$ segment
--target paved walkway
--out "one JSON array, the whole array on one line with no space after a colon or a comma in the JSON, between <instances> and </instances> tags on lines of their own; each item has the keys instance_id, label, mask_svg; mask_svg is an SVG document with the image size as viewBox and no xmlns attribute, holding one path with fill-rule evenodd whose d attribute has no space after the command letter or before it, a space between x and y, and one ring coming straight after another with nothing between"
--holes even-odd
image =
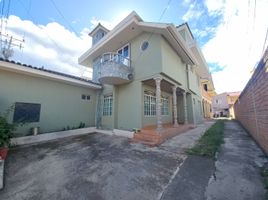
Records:
<instances>
[{"instance_id":1,"label":"paved walkway","mask_svg":"<svg viewBox=\"0 0 268 200\"><path fill-rule=\"evenodd\" d=\"M163 193L162 199L165 200L179 199L196 200L264 200L264 193L265 193L262 182L262 178L260 175L260 168L267 160L261 150L252 139L236 121L225 121L224 138L225 143L222 145L216 162L212 159L196 156L191 156L187 157L180 169L168 187Z\"/></svg>"},{"instance_id":2,"label":"paved walkway","mask_svg":"<svg viewBox=\"0 0 268 200\"><path fill-rule=\"evenodd\" d=\"M233 121L227 121L225 124L224 134L225 134L224 144L223 144L217 160L215 164L216 168L216 171L213 178L211 179L206 192L207 200L260 200L265 199L264 193L265 193L263 186L262 179L260 173L260 168L267 160L261 150L252 139L237 122Z\"/></svg>"}]
</instances>

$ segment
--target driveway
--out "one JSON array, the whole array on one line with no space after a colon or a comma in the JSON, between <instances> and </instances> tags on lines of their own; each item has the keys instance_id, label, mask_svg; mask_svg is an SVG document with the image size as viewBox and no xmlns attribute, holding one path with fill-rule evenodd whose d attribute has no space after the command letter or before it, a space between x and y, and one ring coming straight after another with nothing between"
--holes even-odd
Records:
<instances>
[{"instance_id":1,"label":"driveway","mask_svg":"<svg viewBox=\"0 0 268 200\"><path fill-rule=\"evenodd\" d=\"M0 199L10 200L33 199L55 199L59 200L64 199L96 199L100 200L119 199L136 199L151 200L160 199L164 191L167 187L172 179L174 173L177 172L181 164L185 158L184 149L192 145L212 123L207 123L192 130L185 134L180 135L168 141L159 147L150 148L140 144L132 143L126 138L114 136L110 136L98 133L75 137L71 137L54 141L30 146L18 147L11 150L5 164L5 187L0 193Z\"/></svg>"}]
</instances>

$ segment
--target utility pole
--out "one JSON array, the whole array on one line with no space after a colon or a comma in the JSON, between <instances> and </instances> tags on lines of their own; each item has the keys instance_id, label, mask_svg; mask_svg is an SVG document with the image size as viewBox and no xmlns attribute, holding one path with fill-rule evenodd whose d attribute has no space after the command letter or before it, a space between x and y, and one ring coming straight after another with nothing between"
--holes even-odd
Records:
<instances>
[{"instance_id":1,"label":"utility pole","mask_svg":"<svg viewBox=\"0 0 268 200\"><path fill-rule=\"evenodd\" d=\"M0 37L1 47L0 56L5 59L8 59L13 56L14 52L13 47L19 47L17 48L21 49L23 48L22 44L24 41L24 39L20 40L22 39L13 38L15 37L8 35L10 34L5 34L1 32L0 33Z\"/></svg>"}]
</instances>

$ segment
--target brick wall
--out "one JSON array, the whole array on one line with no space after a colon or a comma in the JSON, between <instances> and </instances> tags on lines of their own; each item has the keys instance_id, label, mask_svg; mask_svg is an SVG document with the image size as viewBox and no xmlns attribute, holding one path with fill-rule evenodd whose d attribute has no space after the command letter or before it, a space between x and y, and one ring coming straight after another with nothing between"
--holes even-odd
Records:
<instances>
[{"instance_id":1,"label":"brick wall","mask_svg":"<svg viewBox=\"0 0 268 200\"><path fill-rule=\"evenodd\" d=\"M239 97L234 106L235 110L236 119L238 119L244 127L255 139L259 144L266 152L268 155L268 47L265 53L254 72L254 73Z\"/></svg>"}]
</instances>

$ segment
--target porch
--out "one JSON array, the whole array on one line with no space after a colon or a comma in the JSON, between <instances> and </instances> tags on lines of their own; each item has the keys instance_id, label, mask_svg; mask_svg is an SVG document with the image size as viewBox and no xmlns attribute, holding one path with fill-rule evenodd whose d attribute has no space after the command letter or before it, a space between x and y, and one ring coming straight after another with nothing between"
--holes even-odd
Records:
<instances>
[{"instance_id":1,"label":"porch","mask_svg":"<svg viewBox=\"0 0 268 200\"><path fill-rule=\"evenodd\" d=\"M161 131L157 131L157 125L155 125L147 126L142 129L134 134L132 141L135 142L137 142L151 146L156 146L162 143L166 140L171 138L175 136L183 133L190 129L194 128L195 126L192 124L181 124L175 127L174 126L173 124L169 123L168 124L164 124L162 125L162 129Z\"/></svg>"},{"instance_id":2,"label":"porch","mask_svg":"<svg viewBox=\"0 0 268 200\"><path fill-rule=\"evenodd\" d=\"M143 81L144 105L142 125L142 129L134 134L133 141L143 143L148 145L153 146L160 144L166 140L174 136L184 132L194 126L192 123L191 117L189 119L189 115L191 116L191 107L193 106L188 107L188 104L191 104L191 97L180 83L175 81L164 75L160 74L148 79ZM149 86L151 90L147 91Z\"/></svg>"}]
</instances>

